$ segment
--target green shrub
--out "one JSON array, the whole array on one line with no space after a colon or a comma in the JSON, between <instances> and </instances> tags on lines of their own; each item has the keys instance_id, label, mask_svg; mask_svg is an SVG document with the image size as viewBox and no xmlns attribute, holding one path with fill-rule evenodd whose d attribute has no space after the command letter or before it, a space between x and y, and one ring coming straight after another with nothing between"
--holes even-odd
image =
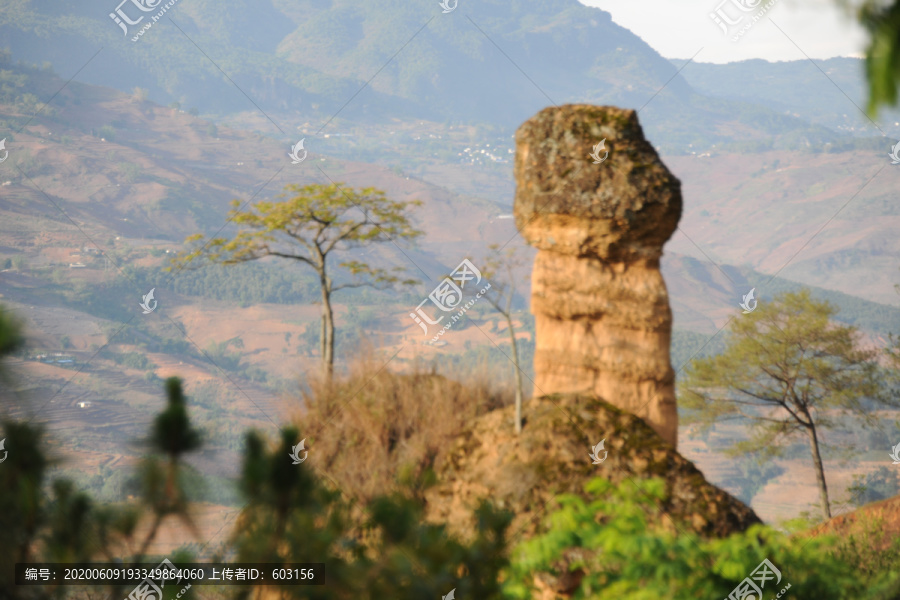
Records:
<instances>
[{"instance_id":1,"label":"green shrub","mask_svg":"<svg viewBox=\"0 0 900 600\"><path fill-rule=\"evenodd\" d=\"M767 558L782 573L780 582L771 581L763 587L763 597L770 598L790 584L790 589L784 596L795 600L886 599L895 597L898 574L868 575L834 551L835 538L791 538L766 526L753 526L747 531L724 539L704 540L664 525L669 520L659 515L656 505L664 498L665 483L658 479L637 483L626 481L617 486L598 478L589 482L584 489L594 498L588 502L575 495L563 495L558 500L561 507L546 519L547 532L521 544L514 550L505 589L508 599L531 599L536 573L547 574L545 580L558 585L571 584L573 599L613 598L624 600L683 600L725 598Z\"/></svg>"}]
</instances>

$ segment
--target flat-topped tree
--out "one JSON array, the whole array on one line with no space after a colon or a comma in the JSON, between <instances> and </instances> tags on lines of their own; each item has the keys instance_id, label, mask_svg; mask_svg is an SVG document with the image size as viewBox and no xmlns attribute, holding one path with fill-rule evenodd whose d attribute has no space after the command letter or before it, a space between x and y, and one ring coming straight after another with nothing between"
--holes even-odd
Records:
<instances>
[{"instance_id":1,"label":"flat-topped tree","mask_svg":"<svg viewBox=\"0 0 900 600\"><path fill-rule=\"evenodd\" d=\"M422 205L420 201L394 201L387 198L384 192L375 188L345 189L340 182L327 185L317 184L302 186L295 184L288 185L278 198L289 198L281 202L261 201L244 210L239 210L240 201L234 200L228 219L239 227L238 233L230 239L219 237L208 239L202 234L191 235L184 241L194 247L174 257L170 270L189 265L201 265L207 262L229 265L247 262L270 256L293 260L309 267L318 275L322 301L320 348L324 375L329 379L333 373L334 353L334 326L332 295L342 289L367 286L381 288L397 284L414 284L416 280L400 278L396 273L404 270L401 266L390 270L376 268L367 263L354 260L332 264L331 254L375 243L414 238L422 234L411 225L407 211L410 207ZM336 267L343 273L342 282L336 284L332 275Z\"/></svg>"},{"instance_id":2,"label":"flat-topped tree","mask_svg":"<svg viewBox=\"0 0 900 600\"><path fill-rule=\"evenodd\" d=\"M796 292L778 294L772 301L759 303L759 308L731 323L725 350L717 355L692 361L681 384L679 403L684 409L684 422L700 424L705 430L719 421L734 420L745 422L749 429L750 439L736 443L727 452L733 455L749 452L766 457L777 456L791 444L806 437L817 481L823 518L831 518L830 503L821 453L823 432L842 428L851 417L867 428L878 427L877 408L897 408L898 402L886 393L884 381L888 373L878 365L878 350L866 347L855 327L842 325L834 320L837 310L831 303L814 300L807 289Z\"/></svg>"}]
</instances>

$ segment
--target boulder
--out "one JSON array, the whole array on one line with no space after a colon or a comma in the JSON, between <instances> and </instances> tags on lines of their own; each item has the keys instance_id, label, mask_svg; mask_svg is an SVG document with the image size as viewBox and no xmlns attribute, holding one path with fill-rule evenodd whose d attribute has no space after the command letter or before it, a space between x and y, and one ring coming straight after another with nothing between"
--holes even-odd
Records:
<instances>
[{"instance_id":1,"label":"boulder","mask_svg":"<svg viewBox=\"0 0 900 600\"><path fill-rule=\"evenodd\" d=\"M484 498L515 515L508 533L512 545L541 531L541 520L556 508L553 500L562 493L572 493L588 499L583 486L593 477L603 477L614 483L659 478L665 480L667 497L652 518L680 530L709 538L722 538L761 522L752 510L726 492L709 483L693 463L683 457L644 421L596 397L574 394L559 394L531 399L524 406L525 425L520 435L514 434L512 405L479 417L437 456L435 467L437 484L426 491L428 520L447 524L451 531L467 539L474 531L473 511ZM594 465L589 453L603 439L606 453L602 463Z\"/></svg>"}]
</instances>

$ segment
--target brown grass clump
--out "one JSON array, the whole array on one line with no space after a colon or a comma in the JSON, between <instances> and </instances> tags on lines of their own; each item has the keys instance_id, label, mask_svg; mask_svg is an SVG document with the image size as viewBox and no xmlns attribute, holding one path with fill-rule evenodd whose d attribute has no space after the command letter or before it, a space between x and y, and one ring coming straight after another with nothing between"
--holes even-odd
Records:
<instances>
[{"instance_id":1,"label":"brown grass clump","mask_svg":"<svg viewBox=\"0 0 900 600\"><path fill-rule=\"evenodd\" d=\"M307 443L310 466L350 497L367 502L376 496L404 490L418 497L433 478L432 466L439 449L452 442L469 422L478 416L512 402L512 390L498 388L486 373L468 373L465 384L453 381L420 364L415 364L405 373L391 372L381 360L369 353L351 363L348 376L336 377L331 383L317 381L311 385L311 391L303 394L305 409L294 419Z\"/></svg>"},{"instance_id":2,"label":"brown grass clump","mask_svg":"<svg viewBox=\"0 0 900 600\"><path fill-rule=\"evenodd\" d=\"M872 576L895 567L900 559L900 495L884 500L868 504L848 513L839 515L806 531L796 534L805 537L818 537L822 535L836 535L840 541L834 549L835 555L843 561L856 566L861 572Z\"/></svg>"}]
</instances>

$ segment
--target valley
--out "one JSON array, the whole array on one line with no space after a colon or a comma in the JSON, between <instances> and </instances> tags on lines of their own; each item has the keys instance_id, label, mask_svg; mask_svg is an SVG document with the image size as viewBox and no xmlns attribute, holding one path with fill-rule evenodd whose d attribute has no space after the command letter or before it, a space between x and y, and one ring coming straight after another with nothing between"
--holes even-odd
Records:
<instances>
[{"instance_id":1,"label":"valley","mask_svg":"<svg viewBox=\"0 0 900 600\"><path fill-rule=\"evenodd\" d=\"M439 23L412 47L430 60L390 66L370 87L362 85L398 40L384 28L420 26L410 8L389 19L363 6L370 24L361 43L349 50L331 46L329 32L336 22L320 1L308 16L284 2L265 3L268 11L299 19L265 44L219 14L208 1L179 6L193 33L235 78L230 84L169 27L140 42L159 57L140 77L129 71L116 81L103 69L144 64L139 49L116 47L111 34L73 7L90 26L71 34L82 40L93 36L112 46L84 75L69 83L75 57L56 60L48 69L16 63L3 54L0 130L10 157L0 165L0 303L24 323L28 346L14 361L17 396L3 399L4 415L44 421L54 441L50 451L62 461L55 468L108 500L128 500L133 483L126 474L144 452L140 437L161 408L162 380L183 377L192 413L209 442L190 465L213 483L198 518L201 546L235 515L240 502L225 484L239 472L243 433L252 427L271 435L303 410L302 395L319 375L319 297L312 270L270 259L244 265L165 270L190 234L230 235L229 205L277 199L287 184L329 184L383 189L394 201L422 201L411 217L423 234L418 240L366 246L340 257L402 270L416 285L344 291L335 296L338 371L374 357L395 373L423 364L454 379L485 370L508 392L513 382L506 322L483 302L437 344L430 344L409 314L464 257L480 266L493 245L506 245L527 258L512 309L528 394L533 394L534 319L528 311L532 249L523 244L513 220L515 126L552 99L641 107L641 124L667 166L681 180L685 206L678 229L665 248L662 269L674 317L672 365L680 377L691 359L719 350L743 295L754 289L760 304L805 285L840 308L839 321L858 326L867 346L884 348L890 334L900 334L900 207L895 198L900 168L889 165L887 133L898 131L888 118L883 132L859 124L853 108L820 101L801 114L795 94L764 107L768 86L781 91L788 76L735 102L742 71L728 70L727 89L713 89L724 68L697 65L666 87L673 65L628 32L570 6L545 24L541 43L519 23L496 35L549 91L544 96L507 64L476 31ZM720 453L746 432L729 424L704 436L685 426L679 430L679 450L715 484L738 496L773 526L797 517L816 502L817 487L804 446L755 468ZM876 470L900 435L896 412L882 414L880 446L852 427L826 440L838 449L857 449L862 458L850 462L838 452L825 458L836 502L845 502L854 476ZM549 49L577 21L573 44L590 48L593 28L608 32L601 47L557 74ZM61 51L20 42L15 54L35 62ZM30 39L10 9L0 10L0 31ZM186 543L180 531L166 530L155 550L162 553ZM835 61L835 77L849 88L856 62ZM474 91L469 71L505 73ZM287 152L302 138L309 155L293 165ZM143 315L139 302L152 288L159 307ZM264 77L260 70L276 58L284 71ZM486 7L485 24L504 23ZM38 3L19 2L32 14L39 14Z\"/></svg>"}]
</instances>

